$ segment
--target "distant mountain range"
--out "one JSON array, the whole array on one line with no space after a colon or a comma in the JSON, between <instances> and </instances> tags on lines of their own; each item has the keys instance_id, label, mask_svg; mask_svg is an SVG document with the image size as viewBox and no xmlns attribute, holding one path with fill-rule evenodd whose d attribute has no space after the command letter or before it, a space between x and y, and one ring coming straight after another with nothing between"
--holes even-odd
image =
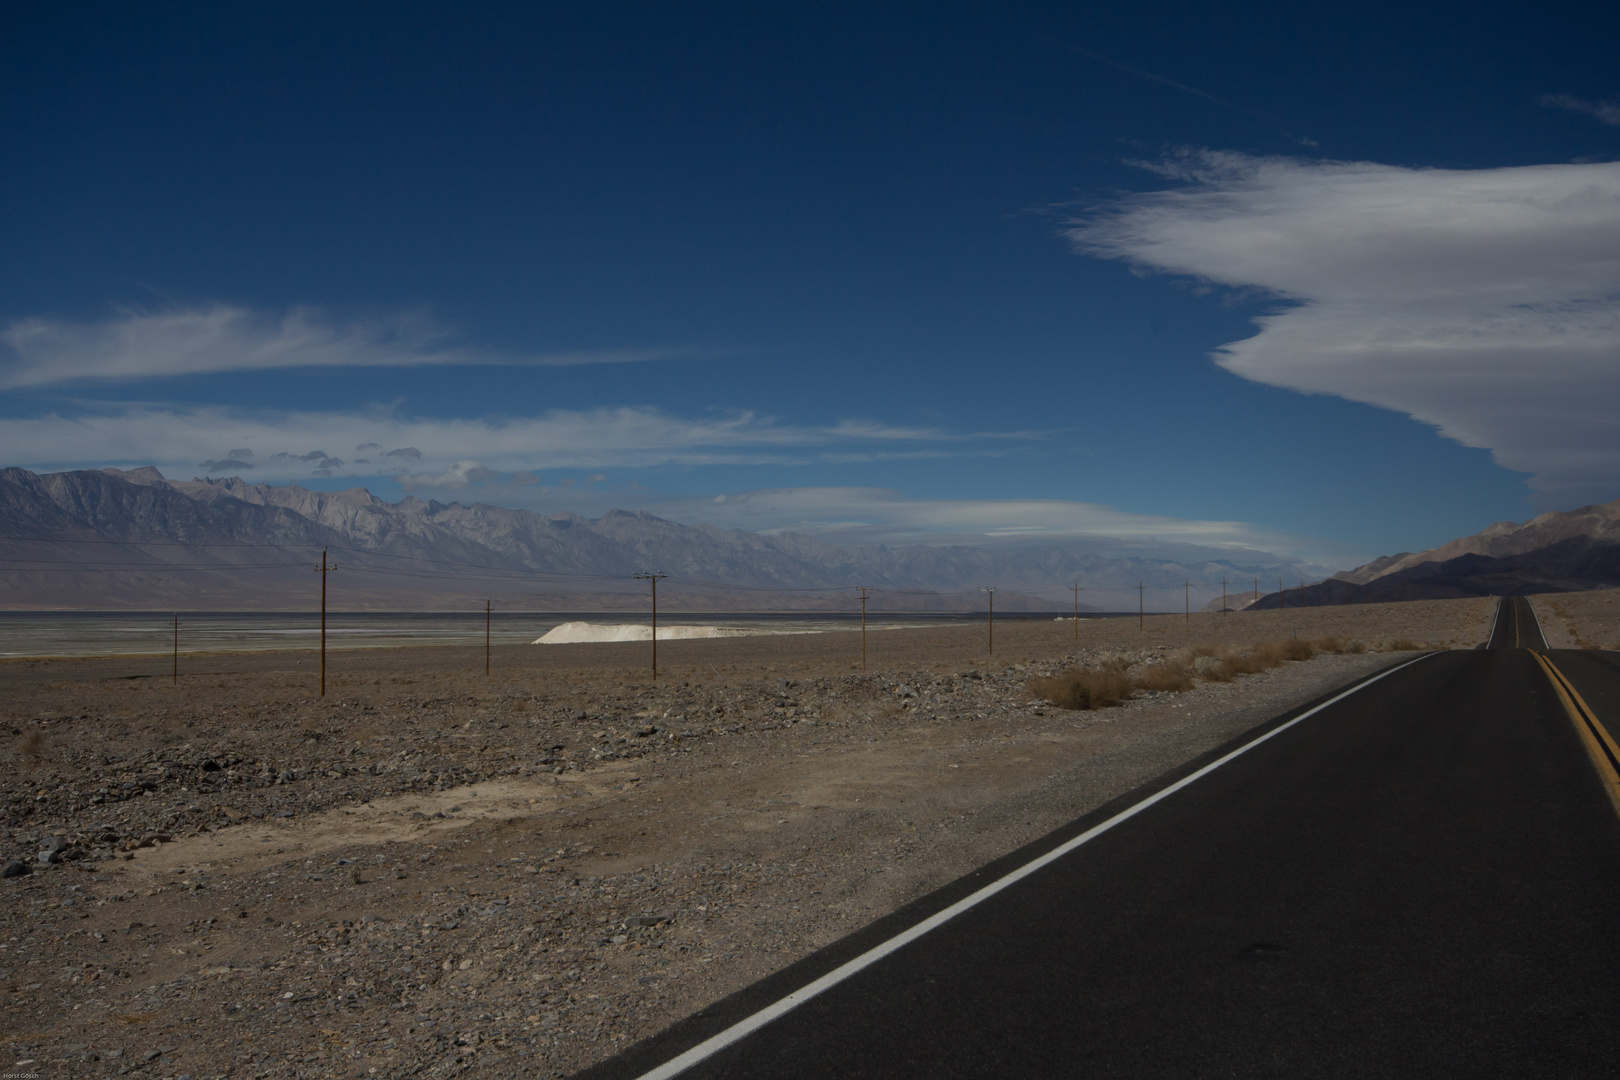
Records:
<instances>
[{"instance_id":1,"label":"distant mountain range","mask_svg":"<svg viewBox=\"0 0 1620 1080\"><path fill-rule=\"evenodd\" d=\"M1109 556L1084 543L989 546L843 546L792 533L773 535L678 524L643 512L610 511L597 518L406 498L391 504L361 489L330 493L226 479L169 481L151 467L38 474L19 468L0 469L0 609L307 610L319 592L314 567L323 548L340 569L330 578L332 606L339 609L431 610L480 607L487 596L507 610L646 610L647 586L630 575L646 569L670 574L660 587L660 607L672 610L848 610L856 606L851 586L875 587L872 610L982 610L979 585L995 585L997 610L1067 610L1072 604L1071 583L1082 585L1082 610L1135 610L1138 581L1146 585L1148 610L1180 610L1189 581L1193 607L1220 593L1222 577L1233 583L1299 574L1299 563L1267 553L1158 543L1150 556Z\"/></svg>"},{"instance_id":2,"label":"distant mountain range","mask_svg":"<svg viewBox=\"0 0 1620 1080\"><path fill-rule=\"evenodd\" d=\"M1224 611L1236 611L1243 610L1254 605L1263 594L1253 590L1231 591L1225 597L1217 596L1213 598L1201 609L1205 612L1216 613Z\"/></svg>"},{"instance_id":3,"label":"distant mountain range","mask_svg":"<svg viewBox=\"0 0 1620 1080\"><path fill-rule=\"evenodd\" d=\"M1620 500L1570 511L1545 513L1524 524L1502 521L1480 532L1427 551L1387 556L1302 589L1294 589L1261 598L1255 606L1261 608L1399 600L1577 591L1620 586L1620 504Z\"/></svg>"}]
</instances>

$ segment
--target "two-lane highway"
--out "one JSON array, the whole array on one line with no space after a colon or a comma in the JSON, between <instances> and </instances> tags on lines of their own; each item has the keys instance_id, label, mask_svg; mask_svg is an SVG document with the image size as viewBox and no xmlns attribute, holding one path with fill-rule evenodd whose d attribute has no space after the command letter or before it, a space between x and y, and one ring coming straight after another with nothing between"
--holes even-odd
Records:
<instances>
[{"instance_id":1,"label":"two-lane highway","mask_svg":"<svg viewBox=\"0 0 1620 1080\"><path fill-rule=\"evenodd\" d=\"M1620 1070L1613 1032L1620 1017L1620 817L1554 681L1528 645L1545 648L1532 608L1519 598L1502 603L1489 650L1434 654L1389 673L1292 723L1292 714L707 1010L585 1074L591 1077L1374 1077L1479 1076L1614 1077ZM1620 667L1611 656L1552 654L1593 712L1610 716L1620 703ZM1064 844L1070 849L995 892L985 888Z\"/></svg>"},{"instance_id":2,"label":"two-lane highway","mask_svg":"<svg viewBox=\"0 0 1620 1080\"><path fill-rule=\"evenodd\" d=\"M1503 597L1498 605L1498 611L1488 640L1484 647L1491 649L1512 649L1521 648L1546 650L1547 643L1538 618L1531 603L1526 597Z\"/></svg>"}]
</instances>

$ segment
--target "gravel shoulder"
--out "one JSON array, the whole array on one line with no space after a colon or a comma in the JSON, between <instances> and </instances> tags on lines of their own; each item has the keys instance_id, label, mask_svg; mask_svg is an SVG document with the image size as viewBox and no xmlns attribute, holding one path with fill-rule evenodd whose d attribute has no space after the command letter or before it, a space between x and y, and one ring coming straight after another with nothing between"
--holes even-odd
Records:
<instances>
[{"instance_id":1,"label":"gravel shoulder","mask_svg":"<svg viewBox=\"0 0 1620 1080\"><path fill-rule=\"evenodd\" d=\"M1575 593L1545 594L1530 597L1550 648L1620 648L1620 588Z\"/></svg>"},{"instance_id":2,"label":"gravel shoulder","mask_svg":"<svg viewBox=\"0 0 1620 1080\"><path fill-rule=\"evenodd\" d=\"M1398 652L1334 655L1091 712L1059 711L1028 696L1029 678L1111 659L1143 663L1198 643L1236 647L1297 633L1470 648L1487 633L1493 602L1472 600L1274 612L1061 623L998 623L993 658L978 627L947 627L873 634L864 672L854 634L660 643L661 678L648 678L645 644L499 649L493 676L483 676L481 649L380 650L342 655L324 700L313 696L308 653L186 657L176 686L162 658L0 664L6 767L0 790L0 861L28 863L31 871L0 881L0 993L5 1006L4 1050L42 1075L277 1076L562 1076L592 1063L1289 708L1401 658Z\"/></svg>"}]
</instances>

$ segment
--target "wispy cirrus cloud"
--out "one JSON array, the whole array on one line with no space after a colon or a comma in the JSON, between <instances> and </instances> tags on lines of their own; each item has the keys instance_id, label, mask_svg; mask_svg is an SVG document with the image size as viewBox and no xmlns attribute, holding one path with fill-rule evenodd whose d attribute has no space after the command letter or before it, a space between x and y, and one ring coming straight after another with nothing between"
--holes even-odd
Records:
<instances>
[{"instance_id":1,"label":"wispy cirrus cloud","mask_svg":"<svg viewBox=\"0 0 1620 1080\"><path fill-rule=\"evenodd\" d=\"M902 491L871 487L805 486L710 494L657 492L644 489L510 488L502 492L501 503L537 510L566 508L592 517L613 508L642 510L683 523L771 534L790 533L817 537L837 544L934 545L958 544L1006 549L1076 545L1091 553L1110 557L1131 556L1178 561L1229 556L1243 561L1261 551L1280 552L1308 576L1325 575L1329 566L1351 566L1366 561L1364 554L1323 539L1281 533L1240 521L1191 519L1135 513L1103 504L1061 499L937 499L913 497ZM1185 550L1184 545L1194 545L1202 554Z\"/></svg>"},{"instance_id":2,"label":"wispy cirrus cloud","mask_svg":"<svg viewBox=\"0 0 1620 1080\"><path fill-rule=\"evenodd\" d=\"M1306 392L1331 394L1404 412L1466 445L1491 449L1499 464L1533 475L1532 484L1548 503L1615 497L1620 486L1620 368L1615 362L1620 316L1620 162L1459 171L1192 152L1155 167L1185 186L1123 198L1073 223L1069 235L1083 253L1126 261L1139 268L1274 297L1279 310L1256 319L1257 335L1217 349L1216 363L1247 379Z\"/></svg>"},{"instance_id":3,"label":"wispy cirrus cloud","mask_svg":"<svg viewBox=\"0 0 1620 1080\"><path fill-rule=\"evenodd\" d=\"M679 350L637 349L556 352L532 355L503 354L466 345L450 329L421 314L405 313L376 318L341 321L307 305L272 314L227 303L158 312L125 311L99 322L72 322L35 317L15 320L0 331L0 389L15 389L91 381L131 380L259 370L327 367L562 366L653 361L693 355Z\"/></svg>"},{"instance_id":4,"label":"wispy cirrus cloud","mask_svg":"<svg viewBox=\"0 0 1620 1080\"><path fill-rule=\"evenodd\" d=\"M1236 521L1204 521L1134 513L1095 503L1050 499L916 499L887 488L825 486L769 489L655 503L656 510L683 517L699 517L711 524L766 533L793 532L872 543L1009 540L1027 542L1094 536L1196 542L1216 546L1248 546L1277 542L1279 538Z\"/></svg>"},{"instance_id":5,"label":"wispy cirrus cloud","mask_svg":"<svg viewBox=\"0 0 1620 1080\"><path fill-rule=\"evenodd\" d=\"M34 469L155 464L167 475L185 477L199 470L217 475L251 470L254 479L283 480L339 475L395 476L408 486L458 488L487 479L489 474L564 469L588 470L711 465L810 464L856 453L868 458L975 453L993 433L958 435L936 430L924 447L913 430L869 425L796 426L750 412L684 418L645 406L553 411L526 417L427 418L404 416L385 410L343 412L246 410L221 406L125 405L83 405L72 413L10 418L0 428L0 460ZM1025 441L1029 437L1014 432L1000 437L1005 444Z\"/></svg>"},{"instance_id":6,"label":"wispy cirrus cloud","mask_svg":"<svg viewBox=\"0 0 1620 1080\"><path fill-rule=\"evenodd\" d=\"M1608 126L1620 127L1620 104L1606 101L1591 101L1567 94L1547 94L1538 99L1541 106L1563 109L1591 117Z\"/></svg>"}]
</instances>

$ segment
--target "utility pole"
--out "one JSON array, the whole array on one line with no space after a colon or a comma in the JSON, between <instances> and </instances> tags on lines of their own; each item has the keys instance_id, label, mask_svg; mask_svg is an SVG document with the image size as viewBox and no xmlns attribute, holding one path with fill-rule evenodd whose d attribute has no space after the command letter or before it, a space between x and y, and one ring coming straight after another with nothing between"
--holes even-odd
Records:
<instances>
[{"instance_id":1,"label":"utility pole","mask_svg":"<svg viewBox=\"0 0 1620 1080\"><path fill-rule=\"evenodd\" d=\"M178 614L175 612L173 626L173 660L172 679L173 685L177 685L178 679Z\"/></svg>"},{"instance_id":2,"label":"utility pole","mask_svg":"<svg viewBox=\"0 0 1620 1080\"><path fill-rule=\"evenodd\" d=\"M867 664L866 617L866 609L871 590L863 585L858 587L861 606L861 669L865 671Z\"/></svg>"},{"instance_id":3,"label":"utility pole","mask_svg":"<svg viewBox=\"0 0 1620 1080\"><path fill-rule=\"evenodd\" d=\"M978 589L986 593L989 602L988 623L988 653L993 656L993 598L996 588L982 586Z\"/></svg>"},{"instance_id":4,"label":"utility pole","mask_svg":"<svg viewBox=\"0 0 1620 1080\"><path fill-rule=\"evenodd\" d=\"M1286 598L1283 586L1283 581L1281 577L1278 577L1279 608L1286 606Z\"/></svg>"},{"instance_id":5,"label":"utility pole","mask_svg":"<svg viewBox=\"0 0 1620 1080\"><path fill-rule=\"evenodd\" d=\"M1190 579L1184 579L1184 594L1185 614L1184 621L1190 624Z\"/></svg>"},{"instance_id":6,"label":"utility pole","mask_svg":"<svg viewBox=\"0 0 1620 1080\"><path fill-rule=\"evenodd\" d=\"M1257 605L1260 597L1258 589L1258 579L1256 575L1254 578L1254 599L1253 604Z\"/></svg>"},{"instance_id":7,"label":"utility pole","mask_svg":"<svg viewBox=\"0 0 1620 1080\"><path fill-rule=\"evenodd\" d=\"M490 631L491 615L491 601L486 598L486 658L485 673L487 678L490 673L490 645L491 635Z\"/></svg>"},{"instance_id":8,"label":"utility pole","mask_svg":"<svg viewBox=\"0 0 1620 1080\"><path fill-rule=\"evenodd\" d=\"M1078 625L1079 618L1078 613L1078 592L1084 590L1076 581L1072 586L1074 595L1073 634L1076 644L1079 640Z\"/></svg>"},{"instance_id":9,"label":"utility pole","mask_svg":"<svg viewBox=\"0 0 1620 1080\"><path fill-rule=\"evenodd\" d=\"M327 597L327 574L337 568L336 564L327 565L327 551L323 548L321 565L314 569L322 575L321 582L320 660L320 696L324 698L326 682L326 619Z\"/></svg>"},{"instance_id":10,"label":"utility pole","mask_svg":"<svg viewBox=\"0 0 1620 1080\"><path fill-rule=\"evenodd\" d=\"M1139 581L1139 632L1145 632L1145 608L1144 606L1145 584Z\"/></svg>"},{"instance_id":11,"label":"utility pole","mask_svg":"<svg viewBox=\"0 0 1620 1080\"><path fill-rule=\"evenodd\" d=\"M657 635L656 604L656 587L657 581L669 575L659 572L642 571L633 575L634 579L650 581L651 588L652 612L652 678L656 681L657 673L656 649Z\"/></svg>"},{"instance_id":12,"label":"utility pole","mask_svg":"<svg viewBox=\"0 0 1620 1080\"><path fill-rule=\"evenodd\" d=\"M1222 599L1222 615L1229 614L1229 608L1226 590L1227 580L1224 576L1221 582L1223 588Z\"/></svg>"}]
</instances>

